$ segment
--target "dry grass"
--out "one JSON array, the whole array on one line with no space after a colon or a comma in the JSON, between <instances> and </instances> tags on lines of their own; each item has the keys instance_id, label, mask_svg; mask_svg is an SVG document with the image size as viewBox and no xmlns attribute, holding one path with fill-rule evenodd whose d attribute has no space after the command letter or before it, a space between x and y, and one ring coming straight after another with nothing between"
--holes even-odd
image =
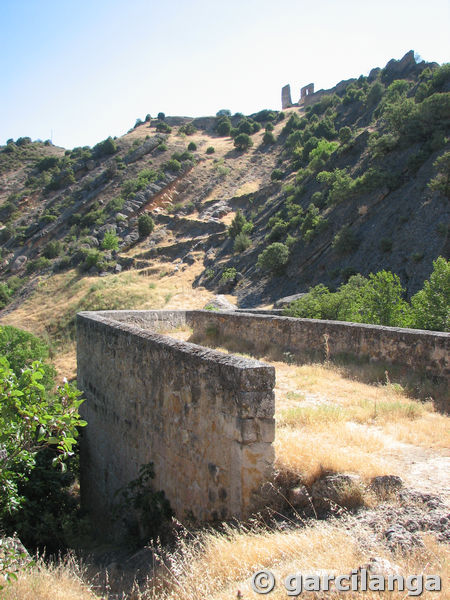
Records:
<instances>
[{"instance_id":1,"label":"dry grass","mask_svg":"<svg viewBox=\"0 0 450 600\"><path fill-rule=\"evenodd\" d=\"M55 564L46 564L40 559L35 566L21 572L17 580L4 588L1 593L2 600L95 600L99 598L93 591L91 586L85 580L83 571L74 559L70 558Z\"/></svg>"},{"instance_id":2,"label":"dry grass","mask_svg":"<svg viewBox=\"0 0 450 600\"><path fill-rule=\"evenodd\" d=\"M369 556L377 556L393 561L392 557L381 544L375 543L368 532L355 522L348 529L336 523L323 522L304 528L290 531L249 529L239 531L228 529L223 534L207 533L202 535L193 543L184 543L171 558L170 570L162 574L165 585L148 592L142 598L157 598L163 600L202 600L206 598L213 600L227 600L238 597L238 589L245 600L260 598L251 588L250 578L257 571L263 568L273 571L278 584L269 597L276 599L286 598L287 594L282 582L288 574L322 572L338 574L345 574L367 563ZM394 560L404 574L428 573L440 574L444 583L449 574L448 547L437 544L433 539L427 538L424 549L406 556L397 556ZM361 592L351 596L373 600L381 598L400 599L405 597L405 593ZM335 593L305 595L312 598L338 598L343 596ZM425 591L424 598L432 598L437 596ZM366 546L364 550L359 545L363 539Z\"/></svg>"},{"instance_id":3,"label":"dry grass","mask_svg":"<svg viewBox=\"0 0 450 600\"><path fill-rule=\"evenodd\" d=\"M366 564L371 556L378 556L396 564L403 575L422 574L440 574L444 589L441 595L425 591L421 598L433 599L445 597L445 586L450 574L448 546L436 542L431 536L423 535L424 547L404 555L393 555L365 529L355 520L340 522L336 521L320 522L287 531L277 527L268 528L259 526L235 528L225 527L221 532L207 531L181 538L175 550L162 556L163 561L154 579L125 596L130 600L227 600L240 597L244 600L261 598L251 588L251 576L261 569L271 569L278 583L269 597L277 600L288 596L282 582L288 574L298 573L309 574L315 573L346 574ZM53 567L42 564L21 575L18 582L10 585L4 593L3 600L91 600L106 597L94 594L92 586L83 582L81 570L72 560ZM346 594L350 598L404 600L406 592L369 592ZM310 598L341 598L336 592L303 594Z\"/></svg>"},{"instance_id":4,"label":"dry grass","mask_svg":"<svg viewBox=\"0 0 450 600\"><path fill-rule=\"evenodd\" d=\"M275 466L281 475L284 481L294 484L299 480L306 485L310 485L325 473L354 472L366 479L376 476L392 472L388 463L382 459L381 452L384 447L382 437L354 427L347 423L336 423L303 428L277 427L276 431L275 448L276 457Z\"/></svg>"},{"instance_id":5,"label":"dry grass","mask_svg":"<svg viewBox=\"0 0 450 600\"><path fill-rule=\"evenodd\" d=\"M103 277L81 277L73 270L62 274L58 274L42 280L29 298L15 310L2 318L2 323L25 329L55 344L52 357L60 377L73 378L75 371L75 317L77 312L85 310L134 309L162 309L201 308L212 299L213 294L200 287L192 294L192 282L201 269L201 265L196 263L184 271L166 275L167 264L155 262L155 268L159 274L152 277L142 276L139 271L130 271Z\"/></svg>"}]
</instances>

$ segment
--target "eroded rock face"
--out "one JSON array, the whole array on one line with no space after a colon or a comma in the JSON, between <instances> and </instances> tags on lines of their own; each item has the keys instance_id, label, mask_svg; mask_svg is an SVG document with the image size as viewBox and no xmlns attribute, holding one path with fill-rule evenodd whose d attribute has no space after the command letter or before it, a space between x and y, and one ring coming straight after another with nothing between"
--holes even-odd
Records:
<instances>
[{"instance_id":1,"label":"eroded rock face","mask_svg":"<svg viewBox=\"0 0 450 600\"><path fill-rule=\"evenodd\" d=\"M14 274L18 273L25 265L27 261L27 257L24 255L20 255L15 259L10 268L11 269L11 273Z\"/></svg>"}]
</instances>

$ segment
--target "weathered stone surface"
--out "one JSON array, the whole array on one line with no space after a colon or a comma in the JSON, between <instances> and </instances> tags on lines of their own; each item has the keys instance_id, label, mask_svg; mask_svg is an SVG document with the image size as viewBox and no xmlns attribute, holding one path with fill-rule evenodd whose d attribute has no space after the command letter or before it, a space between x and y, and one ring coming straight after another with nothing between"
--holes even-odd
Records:
<instances>
[{"instance_id":1,"label":"weathered stone surface","mask_svg":"<svg viewBox=\"0 0 450 600\"><path fill-rule=\"evenodd\" d=\"M115 491L136 477L142 464L153 462L156 475L153 486L164 491L177 515L183 518L188 511L201 521L245 516L259 507L258 489L271 477L274 457L274 369L257 361L218 352L157 334L157 330L166 330L186 323L186 311L105 311L96 313L80 313L77 317L77 335L78 384L87 398L81 410L88 423L81 445L81 475L83 504L94 515L100 529L106 530L110 527L109 510Z\"/></svg>"},{"instance_id":2,"label":"weathered stone surface","mask_svg":"<svg viewBox=\"0 0 450 600\"><path fill-rule=\"evenodd\" d=\"M281 95L282 109L288 108L292 106L292 102L290 86L291 85L287 84L282 89Z\"/></svg>"},{"instance_id":3,"label":"weathered stone surface","mask_svg":"<svg viewBox=\"0 0 450 600\"><path fill-rule=\"evenodd\" d=\"M25 265L27 261L27 257L24 255L20 255L15 259L10 268L11 269L11 273L14 274L20 271Z\"/></svg>"},{"instance_id":4,"label":"weathered stone surface","mask_svg":"<svg viewBox=\"0 0 450 600\"><path fill-rule=\"evenodd\" d=\"M301 298L307 294L305 293L299 293L292 295L283 297L279 299L274 303L274 307L280 309L278 308L283 308L287 306L292 302Z\"/></svg>"},{"instance_id":5,"label":"weathered stone surface","mask_svg":"<svg viewBox=\"0 0 450 600\"><path fill-rule=\"evenodd\" d=\"M403 488L403 482L401 478L397 476L393 475L384 475L382 476L378 476L372 479L370 486L377 495L381 495L386 494L393 493Z\"/></svg>"},{"instance_id":6,"label":"weathered stone surface","mask_svg":"<svg viewBox=\"0 0 450 600\"><path fill-rule=\"evenodd\" d=\"M218 339L234 338L239 339L250 349L260 356L271 349L283 352L290 352L299 358L306 356L324 357L324 345L326 340L330 359L341 354L399 365L425 375L436 376L446 380L450 375L450 334L446 333L324 320L305 319L241 312L227 313L203 311L187 311L187 321L200 338L210 326L216 327Z\"/></svg>"}]
</instances>

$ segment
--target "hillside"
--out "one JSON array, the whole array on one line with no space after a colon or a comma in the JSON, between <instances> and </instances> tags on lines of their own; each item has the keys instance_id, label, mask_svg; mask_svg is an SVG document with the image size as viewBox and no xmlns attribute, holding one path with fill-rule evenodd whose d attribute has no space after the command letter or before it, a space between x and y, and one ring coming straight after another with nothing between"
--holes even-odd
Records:
<instances>
[{"instance_id":1,"label":"hillside","mask_svg":"<svg viewBox=\"0 0 450 600\"><path fill-rule=\"evenodd\" d=\"M174 117L140 120L126 135L88 147L66 150L22 137L0 149L1 295L9 323L37 311L42 281L67 304L75 295L70 285L85 286L84 301L71 307L110 308L121 307L120 299L86 292L93 277L104 277L117 276L118 287L126 286L125 270L162 280L172 275L197 289L190 301L195 307L216 292L233 294L241 307L259 306L322 283L334 289L355 273L366 275L384 268L397 273L409 297L417 291L431 272L433 259L448 255L448 177L450 93L450 68L433 63L415 62L412 51L399 61L392 60L382 69L373 69L369 75L338 83L335 88L308 97L308 105L293 106L282 112L267 110L248 116L220 111L218 117L196 118ZM257 265L258 257L272 243L282 244L283 258L274 265ZM151 213L155 226L151 233L139 231L138 220L143 213ZM148 293L126 298L125 306L148 306ZM61 336L69 318L57 325L46 322L50 336ZM238 209L244 214L230 238L227 229Z\"/></svg>"}]
</instances>

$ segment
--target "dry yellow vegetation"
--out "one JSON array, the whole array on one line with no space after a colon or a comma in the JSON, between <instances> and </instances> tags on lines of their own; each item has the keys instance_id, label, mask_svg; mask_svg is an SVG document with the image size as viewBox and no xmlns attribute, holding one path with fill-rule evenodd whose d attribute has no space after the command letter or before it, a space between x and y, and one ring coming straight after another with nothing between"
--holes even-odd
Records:
<instances>
[{"instance_id":1,"label":"dry yellow vegetation","mask_svg":"<svg viewBox=\"0 0 450 600\"><path fill-rule=\"evenodd\" d=\"M393 555L354 519L344 521L318 522L289 530L276 527L268 528L259 526L238 528L225 527L221 532L207 531L180 539L175 550L165 555L154 577L142 586L127 594L128 600L230 600L236 598L250 600L262 597L252 590L251 577L260 569L270 569L278 583L269 597L277 600L288 597L283 582L288 574L348 574L354 569L365 566L372 556L393 562L404 576L419 574L440 575L444 588L441 594L425 591L421 598L432 599L446 597L445 587L450 575L449 563L450 553L447 545L438 543L430 536L422 535L424 546L413 553ZM40 563L27 572L22 573L18 581L4 589L4 600L92 600L107 597L93 591L93 586L83 579L83 573L72 559L54 566ZM366 592L351 593L350 598L404 600L407 592ZM303 594L310 598L341 598L338 592Z\"/></svg>"}]
</instances>

